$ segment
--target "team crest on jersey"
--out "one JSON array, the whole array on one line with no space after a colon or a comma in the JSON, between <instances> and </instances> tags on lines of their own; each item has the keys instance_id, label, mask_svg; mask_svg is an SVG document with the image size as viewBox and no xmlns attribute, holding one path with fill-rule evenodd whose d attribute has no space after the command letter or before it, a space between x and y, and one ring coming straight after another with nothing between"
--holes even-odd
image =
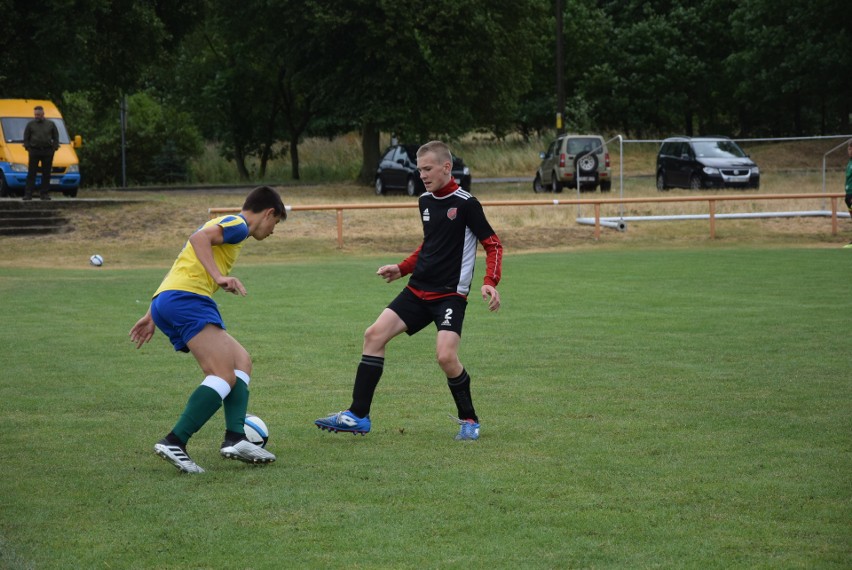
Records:
<instances>
[{"instance_id":1,"label":"team crest on jersey","mask_svg":"<svg viewBox=\"0 0 852 570\"><path fill-rule=\"evenodd\" d=\"M447 216L450 220L454 220L457 216L457 208L450 208L447 212Z\"/></svg>"}]
</instances>

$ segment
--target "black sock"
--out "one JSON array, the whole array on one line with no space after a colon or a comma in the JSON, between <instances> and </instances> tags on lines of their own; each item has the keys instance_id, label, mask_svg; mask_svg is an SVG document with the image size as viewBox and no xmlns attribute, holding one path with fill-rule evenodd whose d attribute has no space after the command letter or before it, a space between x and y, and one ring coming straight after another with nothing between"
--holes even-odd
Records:
<instances>
[{"instance_id":1,"label":"black sock","mask_svg":"<svg viewBox=\"0 0 852 570\"><path fill-rule=\"evenodd\" d=\"M383 372L384 358L375 356L363 355L357 370L353 392L352 403L349 409L356 417L363 418L369 415L374 392Z\"/></svg>"},{"instance_id":2,"label":"black sock","mask_svg":"<svg viewBox=\"0 0 852 570\"><path fill-rule=\"evenodd\" d=\"M186 441L182 441L174 432L170 432L164 439L171 445L176 445L184 449L186 445Z\"/></svg>"},{"instance_id":3,"label":"black sock","mask_svg":"<svg viewBox=\"0 0 852 570\"><path fill-rule=\"evenodd\" d=\"M234 444L242 440L247 439L245 433L241 433L233 431L227 430L226 429L224 438L225 442L229 444Z\"/></svg>"},{"instance_id":4,"label":"black sock","mask_svg":"<svg viewBox=\"0 0 852 570\"><path fill-rule=\"evenodd\" d=\"M474 409L470 392L470 377L464 369L461 374L455 378L447 378L447 382L456 404L459 419L472 419L478 424L478 418Z\"/></svg>"}]
</instances>

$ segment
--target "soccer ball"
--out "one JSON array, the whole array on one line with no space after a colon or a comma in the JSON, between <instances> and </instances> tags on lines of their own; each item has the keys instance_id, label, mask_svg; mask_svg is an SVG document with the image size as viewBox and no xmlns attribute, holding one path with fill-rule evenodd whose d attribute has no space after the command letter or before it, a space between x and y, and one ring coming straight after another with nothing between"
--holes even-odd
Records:
<instances>
[{"instance_id":1,"label":"soccer ball","mask_svg":"<svg viewBox=\"0 0 852 570\"><path fill-rule=\"evenodd\" d=\"M98 267L102 266L104 262L103 258L100 254L95 254L90 257L90 261L91 265Z\"/></svg>"},{"instance_id":2,"label":"soccer ball","mask_svg":"<svg viewBox=\"0 0 852 570\"><path fill-rule=\"evenodd\" d=\"M268 441L269 435L268 429L264 421L260 418L251 414L247 414L245 420L244 426L247 439L252 443L264 448Z\"/></svg>"}]
</instances>

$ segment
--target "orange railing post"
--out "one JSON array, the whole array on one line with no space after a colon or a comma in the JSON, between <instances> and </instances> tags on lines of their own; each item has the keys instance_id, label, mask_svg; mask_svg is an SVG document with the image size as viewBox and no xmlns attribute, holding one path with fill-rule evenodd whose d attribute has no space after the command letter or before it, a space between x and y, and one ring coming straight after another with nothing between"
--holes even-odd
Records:
<instances>
[{"instance_id":1,"label":"orange railing post","mask_svg":"<svg viewBox=\"0 0 852 570\"><path fill-rule=\"evenodd\" d=\"M837 235L838 228L837 217L837 198L832 196L831 201L831 211L832 231L832 235Z\"/></svg>"},{"instance_id":2,"label":"orange railing post","mask_svg":"<svg viewBox=\"0 0 852 570\"><path fill-rule=\"evenodd\" d=\"M715 239L715 200L709 200L709 213L710 235L710 239Z\"/></svg>"},{"instance_id":3,"label":"orange railing post","mask_svg":"<svg viewBox=\"0 0 852 570\"><path fill-rule=\"evenodd\" d=\"M594 237L596 241L599 240L601 231L600 207L600 203L596 202L594 205L595 219L595 226Z\"/></svg>"}]
</instances>

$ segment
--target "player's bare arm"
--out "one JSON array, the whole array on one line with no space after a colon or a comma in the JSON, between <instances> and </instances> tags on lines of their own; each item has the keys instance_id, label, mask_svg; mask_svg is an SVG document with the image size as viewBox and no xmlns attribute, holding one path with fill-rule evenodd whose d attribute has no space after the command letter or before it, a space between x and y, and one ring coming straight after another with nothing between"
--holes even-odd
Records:
<instances>
[{"instance_id":1,"label":"player's bare arm","mask_svg":"<svg viewBox=\"0 0 852 570\"><path fill-rule=\"evenodd\" d=\"M224 243L222 227L214 225L202 229L194 233L189 239L198 259L207 272L222 289L227 292L245 296L247 291L238 278L230 276L222 275L215 262L212 247Z\"/></svg>"}]
</instances>

